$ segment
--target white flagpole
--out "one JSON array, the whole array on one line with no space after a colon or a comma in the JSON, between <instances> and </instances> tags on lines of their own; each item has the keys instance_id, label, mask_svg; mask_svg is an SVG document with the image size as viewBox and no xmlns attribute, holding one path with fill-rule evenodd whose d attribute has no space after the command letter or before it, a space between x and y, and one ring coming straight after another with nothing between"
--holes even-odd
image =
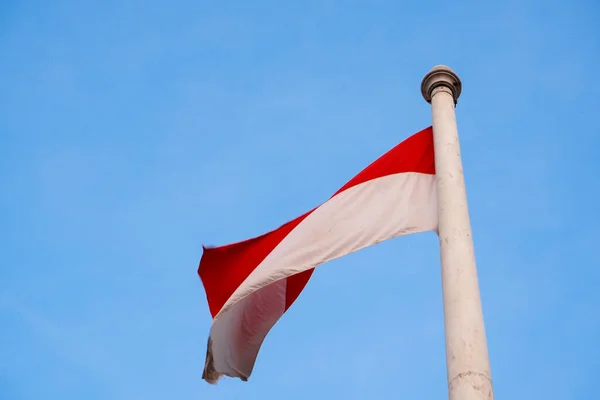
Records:
<instances>
[{"instance_id":1,"label":"white flagpole","mask_svg":"<svg viewBox=\"0 0 600 400\"><path fill-rule=\"evenodd\" d=\"M490 400L494 398L476 266L472 236L455 113L455 106L461 91L461 80L448 66L435 66L424 78L421 86L422 96L432 105L432 121L434 141L438 207L439 228L438 232L440 243L444 313L448 392L450 400Z\"/></svg>"}]
</instances>

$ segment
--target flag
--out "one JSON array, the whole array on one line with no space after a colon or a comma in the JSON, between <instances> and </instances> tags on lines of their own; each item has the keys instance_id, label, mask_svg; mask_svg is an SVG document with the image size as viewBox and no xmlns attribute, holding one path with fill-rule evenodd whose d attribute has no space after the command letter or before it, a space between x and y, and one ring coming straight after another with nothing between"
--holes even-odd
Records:
<instances>
[{"instance_id":1,"label":"flag","mask_svg":"<svg viewBox=\"0 0 600 400\"><path fill-rule=\"evenodd\" d=\"M204 248L197 272L205 289L209 308L213 319L208 342L203 379L213 384L223 375L247 380L251 374L260 348L269 331L299 296L310 278L315 266L394 237L437 229L437 209L433 133L430 127L413 135L376 160L342 187L326 202L275 230L252 239L220 247Z\"/></svg>"}]
</instances>

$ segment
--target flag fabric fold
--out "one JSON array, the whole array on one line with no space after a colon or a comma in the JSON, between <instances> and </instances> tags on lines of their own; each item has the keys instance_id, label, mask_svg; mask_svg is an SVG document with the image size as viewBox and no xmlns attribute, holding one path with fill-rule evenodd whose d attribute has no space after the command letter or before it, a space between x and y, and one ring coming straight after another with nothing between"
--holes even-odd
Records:
<instances>
[{"instance_id":1,"label":"flag fabric fold","mask_svg":"<svg viewBox=\"0 0 600 400\"><path fill-rule=\"evenodd\" d=\"M213 384L223 375L247 380L251 374L260 348L269 331L296 300L309 280L316 266L394 237L437 229L437 205L432 127L428 127L406 139L371 164L347 183L323 204L274 230L255 238L221 247L204 248L198 269L198 273L205 289L209 307L213 320L208 341L203 379Z\"/></svg>"}]
</instances>

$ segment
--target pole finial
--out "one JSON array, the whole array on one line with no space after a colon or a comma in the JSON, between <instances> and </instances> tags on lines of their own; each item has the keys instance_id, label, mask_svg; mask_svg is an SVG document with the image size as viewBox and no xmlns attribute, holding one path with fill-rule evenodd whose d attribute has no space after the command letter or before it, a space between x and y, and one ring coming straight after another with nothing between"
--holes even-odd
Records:
<instances>
[{"instance_id":1,"label":"pole finial","mask_svg":"<svg viewBox=\"0 0 600 400\"><path fill-rule=\"evenodd\" d=\"M441 86L447 87L451 92L454 99L454 103L456 104L462 89L462 84L460 79L456 73L449 67L443 65L439 65L432 68L423 79L421 86L421 92L425 100L429 103L431 103L432 94L434 89Z\"/></svg>"}]
</instances>

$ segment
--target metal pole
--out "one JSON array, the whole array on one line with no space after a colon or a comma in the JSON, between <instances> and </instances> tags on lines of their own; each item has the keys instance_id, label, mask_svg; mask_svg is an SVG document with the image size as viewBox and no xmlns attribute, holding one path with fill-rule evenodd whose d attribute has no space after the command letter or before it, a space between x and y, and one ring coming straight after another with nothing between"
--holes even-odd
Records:
<instances>
[{"instance_id":1,"label":"metal pole","mask_svg":"<svg viewBox=\"0 0 600 400\"><path fill-rule=\"evenodd\" d=\"M494 400L493 391L484 324L467 200L455 113L455 106L462 87L459 77L447 66L435 66L423 79L421 89L424 99L432 105L432 120L434 140L439 225L438 232L440 244L444 313L448 391L450 400Z\"/></svg>"}]
</instances>

